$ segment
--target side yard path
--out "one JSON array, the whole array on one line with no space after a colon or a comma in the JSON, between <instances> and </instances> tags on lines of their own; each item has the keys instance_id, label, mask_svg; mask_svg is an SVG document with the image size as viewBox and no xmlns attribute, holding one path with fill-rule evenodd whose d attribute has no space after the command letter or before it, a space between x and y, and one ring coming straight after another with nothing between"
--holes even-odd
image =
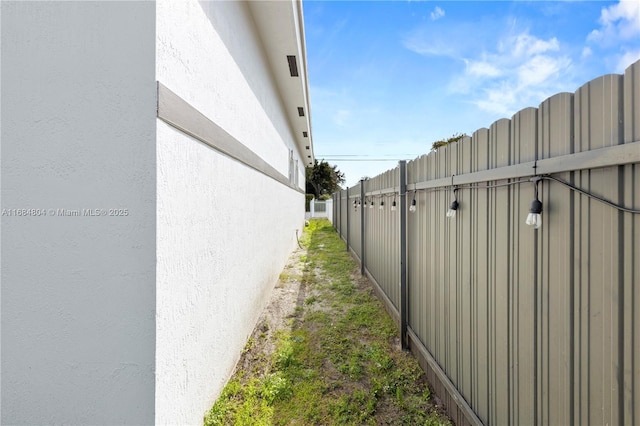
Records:
<instances>
[{"instance_id":1,"label":"side yard path","mask_svg":"<svg viewBox=\"0 0 640 426\"><path fill-rule=\"evenodd\" d=\"M249 340L233 376L204 420L205 425L334 425L339 424L368 425L447 425L451 424L430 392L423 372L414 357L400 349L397 328L373 293L370 282L360 276L358 267L345 250L344 244L327 219L311 220L301 239L303 248L295 251L281 275L270 302Z\"/></svg>"}]
</instances>

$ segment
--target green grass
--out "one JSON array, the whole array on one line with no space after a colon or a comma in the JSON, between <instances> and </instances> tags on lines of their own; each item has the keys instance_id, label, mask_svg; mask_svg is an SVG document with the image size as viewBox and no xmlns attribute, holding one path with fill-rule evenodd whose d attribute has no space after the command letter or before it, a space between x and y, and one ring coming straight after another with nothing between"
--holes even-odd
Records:
<instances>
[{"instance_id":1,"label":"green grass","mask_svg":"<svg viewBox=\"0 0 640 426\"><path fill-rule=\"evenodd\" d=\"M434 405L423 372L414 357L397 348L397 328L373 293L370 284L359 276L358 268L345 250L344 245L327 220L312 220L300 240L307 250L302 278L307 294L303 306L297 306L293 329L277 333L276 351L269 357L257 357L264 364L251 370L261 375L239 370L224 388L221 396L205 417L204 425L272 425L345 424L362 425L371 424L444 425L451 424ZM252 350L256 342L250 341L248 350Z\"/></svg>"}]
</instances>

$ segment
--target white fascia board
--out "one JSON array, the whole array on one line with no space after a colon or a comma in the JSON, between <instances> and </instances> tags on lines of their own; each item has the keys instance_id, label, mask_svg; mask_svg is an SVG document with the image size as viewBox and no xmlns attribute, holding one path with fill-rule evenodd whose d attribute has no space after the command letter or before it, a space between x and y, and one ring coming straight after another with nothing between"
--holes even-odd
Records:
<instances>
[{"instance_id":1,"label":"white fascia board","mask_svg":"<svg viewBox=\"0 0 640 426\"><path fill-rule=\"evenodd\" d=\"M311 112L309 96L306 49L303 20L302 2L298 0L282 0L278 1L250 1L249 5L257 30L260 36L285 108L293 136L302 159L305 165L313 164L314 158L311 125ZM296 58L298 77L291 77L287 58L293 54ZM304 116L300 117L298 113L298 107L304 108ZM305 131L308 137L302 136Z\"/></svg>"}]
</instances>

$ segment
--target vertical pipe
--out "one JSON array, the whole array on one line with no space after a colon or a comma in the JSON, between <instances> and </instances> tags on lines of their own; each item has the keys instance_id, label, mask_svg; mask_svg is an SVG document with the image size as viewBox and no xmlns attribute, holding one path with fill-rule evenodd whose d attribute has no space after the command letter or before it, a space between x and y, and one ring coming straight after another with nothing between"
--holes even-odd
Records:
<instances>
[{"instance_id":1,"label":"vertical pipe","mask_svg":"<svg viewBox=\"0 0 640 426\"><path fill-rule=\"evenodd\" d=\"M407 329L408 315L407 280L407 228L406 224L407 220L406 191L406 161L399 161L399 183L400 212L399 216L400 222L400 299L399 307L400 313L400 328L401 346L403 350L408 350L409 346Z\"/></svg>"},{"instance_id":2,"label":"vertical pipe","mask_svg":"<svg viewBox=\"0 0 640 426\"><path fill-rule=\"evenodd\" d=\"M365 215L364 213L365 209L365 205L364 201L365 195L364 180L360 180L360 185L361 199L363 200L362 205L363 207L360 212L361 216L360 230L361 250L361 254L360 258L361 262L361 275L364 275L365 271Z\"/></svg>"}]
</instances>

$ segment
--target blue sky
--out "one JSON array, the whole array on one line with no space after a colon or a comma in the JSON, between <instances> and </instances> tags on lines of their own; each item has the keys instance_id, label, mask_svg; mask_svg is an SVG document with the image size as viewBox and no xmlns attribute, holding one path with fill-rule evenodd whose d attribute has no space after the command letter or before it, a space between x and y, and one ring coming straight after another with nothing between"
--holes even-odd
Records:
<instances>
[{"instance_id":1,"label":"blue sky","mask_svg":"<svg viewBox=\"0 0 640 426\"><path fill-rule=\"evenodd\" d=\"M470 133L529 106L537 106L548 97L562 91L572 92L591 79L610 73L623 73L626 67L640 58L640 1L332 1L304 0L304 10L314 149L316 157L337 165L345 173L349 187L363 176L374 176L394 167L399 159L412 159L429 151L432 142L459 133ZM353 161L383 159L389 161Z\"/></svg>"}]
</instances>

